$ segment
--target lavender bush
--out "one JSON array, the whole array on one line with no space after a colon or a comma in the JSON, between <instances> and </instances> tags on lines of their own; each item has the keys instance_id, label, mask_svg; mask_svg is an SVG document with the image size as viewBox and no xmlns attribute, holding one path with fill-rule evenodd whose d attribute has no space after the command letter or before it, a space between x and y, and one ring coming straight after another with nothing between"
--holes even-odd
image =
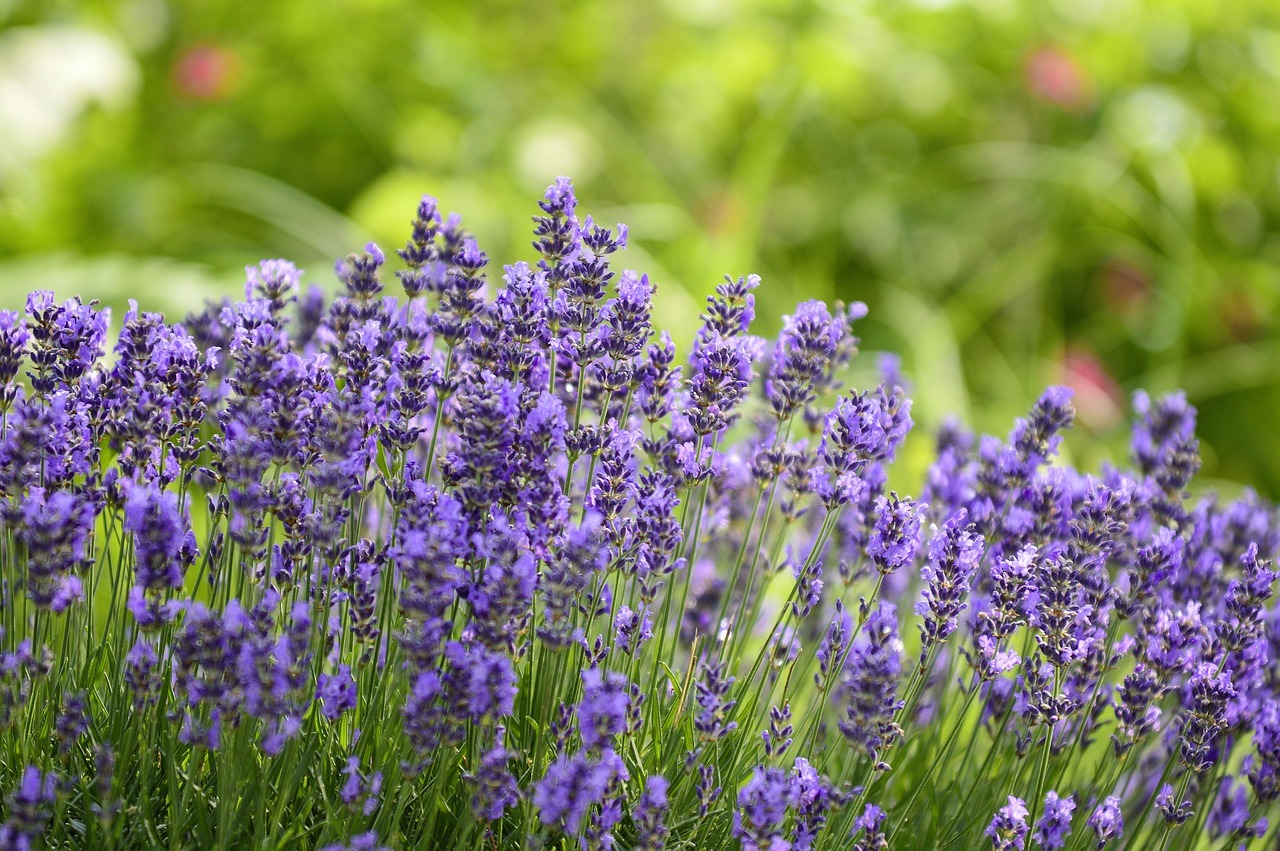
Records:
<instances>
[{"instance_id":1,"label":"lavender bush","mask_svg":"<svg viewBox=\"0 0 1280 851\"><path fill-rule=\"evenodd\" d=\"M1055 461L1073 414L1068 390L1051 387L1004 440L945 426L920 501L886 490L886 471L912 427L907 389L891 364L878 388L842 388L864 305L799 304L772 345L751 334L757 278L727 279L710 299L687 359L651 323L652 282L612 266L628 235L581 217L568 180L548 189L534 224L536 263L505 266L499 285L485 253L428 197L419 205L391 299L384 252L372 244L336 265L346 293L328 304L287 261L249 268L245 301L213 305L177 324L131 309L108 356L109 317L94 305L33 292L25 316L0 311L0 558L4 596L0 669L0 848L833 848L1137 849L1264 845L1280 788L1280 609L1274 601L1277 512L1254 496L1187 503L1186 489L1199 464L1194 412L1182 396L1136 396L1132 470L1085 475Z\"/></svg>"}]
</instances>

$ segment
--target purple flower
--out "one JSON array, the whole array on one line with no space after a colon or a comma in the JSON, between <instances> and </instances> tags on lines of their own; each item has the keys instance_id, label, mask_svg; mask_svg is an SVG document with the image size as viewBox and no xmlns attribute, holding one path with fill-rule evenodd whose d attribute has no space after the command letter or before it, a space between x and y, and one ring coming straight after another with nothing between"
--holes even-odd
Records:
<instances>
[{"instance_id":1,"label":"purple flower","mask_svg":"<svg viewBox=\"0 0 1280 851\"><path fill-rule=\"evenodd\" d=\"M59 754L67 755L73 750L77 742L88 730L90 722L85 691L64 694L63 706L55 719L54 737L57 741Z\"/></svg>"},{"instance_id":2,"label":"purple flower","mask_svg":"<svg viewBox=\"0 0 1280 851\"><path fill-rule=\"evenodd\" d=\"M1093 647L1092 636L1082 636L1079 629L1082 615L1081 596L1081 570L1078 564L1062 555L1045 559L1035 577L1035 599L1030 621L1036 628L1037 646L1052 665L1060 668L1085 657Z\"/></svg>"},{"instance_id":3,"label":"purple flower","mask_svg":"<svg viewBox=\"0 0 1280 851\"><path fill-rule=\"evenodd\" d=\"M893 720L902 703L897 698L897 683L901 668L902 643L899 637L897 617L893 605L882 601L870 614L850 649L839 693L844 707L844 718L838 723L848 742L864 749L878 763L882 749L901 735L901 730Z\"/></svg>"},{"instance_id":4,"label":"purple flower","mask_svg":"<svg viewBox=\"0 0 1280 851\"><path fill-rule=\"evenodd\" d=\"M151 701L159 686L158 678L154 671L158 661L158 657L151 645L144 639L139 639L126 655L124 666L124 679L134 696L135 706L143 705Z\"/></svg>"},{"instance_id":5,"label":"purple flower","mask_svg":"<svg viewBox=\"0 0 1280 851\"><path fill-rule=\"evenodd\" d=\"M1219 734L1226 728L1228 703L1236 697L1237 693L1227 672L1219 672L1218 667L1205 661L1197 667L1184 690L1190 695L1186 703L1186 715L1180 735L1180 757L1182 764L1192 771L1201 772L1211 768L1215 761L1211 749Z\"/></svg>"},{"instance_id":6,"label":"purple flower","mask_svg":"<svg viewBox=\"0 0 1280 851\"><path fill-rule=\"evenodd\" d=\"M783 422L790 419L795 412L815 399L815 384L824 374L837 349L843 330L839 322L834 319L823 302L813 300L800 303L792 316L784 318L782 331L777 340L772 361L764 386L765 394L776 417Z\"/></svg>"},{"instance_id":7,"label":"purple flower","mask_svg":"<svg viewBox=\"0 0 1280 851\"><path fill-rule=\"evenodd\" d=\"M1155 704L1166 690L1156 673L1142 663L1138 663L1130 673L1125 676L1114 702L1114 710L1118 726L1112 737L1116 756L1122 755L1152 732L1158 730L1162 709Z\"/></svg>"},{"instance_id":8,"label":"purple flower","mask_svg":"<svg viewBox=\"0 0 1280 851\"><path fill-rule=\"evenodd\" d=\"M545 775L534 786L532 800L544 825L557 826L570 836L577 834L591 807L601 804L612 786L627 781L629 775L621 759L614 751L605 749L594 759L580 752L571 757L561 756L549 766Z\"/></svg>"},{"instance_id":9,"label":"purple flower","mask_svg":"<svg viewBox=\"0 0 1280 851\"><path fill-rule=\"evenodd\" d=\"M797 757L788 779L790 786L789 795L794 814L794 823L791 847L795 851L809 851L825 825L829 815L837 804L836 794L829 780L823 776L803 757Z\"/></svg>"},{"instance_id":10,"label":"purple flower","mask_svg":"<svg viewBox=\"0 0 1280 851\"><path fill-rule=\"evenodd\" d=\"M49 492L34 487L21 504L16 536L26 549L28 564L26 591L28 597L40 608L63 611L71 601L80 598L78 573L84 566L87 542L95 521L94 506L81 495L62 491Z\"/></svg>"},{"instance_id":11,"label":"purple flower","mask_svg":"<svg viewBox=\"0 0 1280 851\"><path fill-rule=\"evenodd\" d=\"M637 827L637 851L661 851L665 846L669 830L664 822L669 808L668 791L669 785L667 780L660 775L653 775L646 778L644 791L636 802L632 817Z\"/></svg>"},{"instance_id":12,"label":"purple flower","mask_svg":"<svg viewBox=\"0 0 1280 851\"><path fill-rule=\"evenodd\" d=\"M618 650L626 655L632 655L652 637L652 619L648 608L642 606L638 612L624 604L620 607L614 622L615 640Z\"/></svg>"},{"instance_id":13,"label":"purple flower","mask_svg":"<svg viewBox=\"0 0 1280 851\"><path fill-rule=\"evenodd\" d=\"M626 730L630 706L630 685L624 675L613 671L605 671L598 668L590 668L582 672L584 694L578 708L579 727L584 748L590 750L612 747L613 737Z\"/></svg>"},{"instance_id":14,"label":"purple flower","mask_svg":"<svg viewBox=\"0 0 1280 851\"><path fill-rule=\"evenodd\" d=\"M1010 436L1009 443L1016 457L1016 468L1025 480L1036 468L1054 455L1061 441L1061 433L1072 425L1075 413L1071 400L1073 392L1069 387L1054 386L1047 389L1035 405L1027 418L1018 420Z\"/></svg>"},{"instance_id":15,"label":"purple flower","mask_svg":"<svg viewBox=\"0 0 1280 851\"><path fill-rule=\"evenodd\" d=\"M1217 637L1223 648L1229 652L1245 650L1261 636L1263 627L1262 614L1264 605L1273 595L1275 581L1280 574L1270 569L1270 561L1259 558L1257 545L1251 543L1241 560L1242 576L1228 585L1225 601L1225 617L1216 624Z\"/></svg>"},{"instance_id":16,"label":"purple flower","mask_svg":"<svg viewBox=\"0 0 1280 851\"><path fill-rule=\"evenodd\" d=\"M737 728L737 722L729 720L737 701L727 699L730 688L735 681L734 677L726 676L726 662L715 663L703 660L700 667L700 676L695 686L698 711L694 721L694 726L700 740L709 742L719 740Z\"/></svg>"},{"instance_id":17,"label":"purple flower","mask_svg":"<svg viewBox=\"0 0 1280 851\"><path fill-rule=\"evenodd\" d=\"M516 755L505 748L505 729L501 724L495 728L494 745L484 753L476 770L463 776L473 788L471 807L476 817L485 821L493 821L501 818L505 810L519 803L521 795L517 784L508 767L508 763Z\"/></svg>"},{"instance_id":18,"label":"purple flower","mask_svg":"<svg viewBox=\"0 0 1280 851\"><path fill-rule=\"evenodd\" d=\"M829 509L847 503L855 497L857 488L853 483L870 463L891 460L912 424L909 412L911 404L897 388L891 393L882 386L876 390L841 397L833 411L826 417L819 453L824 465L814 470L815 489Z\"/></svg>"},{"instance_id":19,"label":"purple flower","mask_svg":"<svg viewBox=\"0 0 1280 851\"><path fill-rule=\"evenodd\" d=\"M1200 461L1195 433L1196 425L1196 409L1188 404L1184 393L1178 392L1167 395L1154 404L1146 392L1139 390L1133 395L1133 408L1138 417L1133 426L1131 450L1139 471L1155 480L1165 491L1181 491L1199 469Z\"/></svg>"},{"instance_id":20,"label":"purple flower","mask_svg":"<svg viewBox=\"0 0 1280 851\"><path fill-rule=\"evenodd\" d=\"M991 840L994 851L1023 851L1028 832L1027 818L1028 811L1023 800L1011 795L1006 805L998 810L984 832Z\"/></svg>"},{"instance_id":21,"label":"purple flower","mask_svg":"<svg viewBox=\"0 0 1280 851\"><path fill-rule=\"evenodd\" d=\"M780 756L789 748L793 741L792 736L794 729L791 723L791 713L790 704L786 703L783 707L771 707L769 712L770 722L767 730L763 731L761 735L765 746L765 757L771 757Z\"/></svg>"},{"instance_id":22,"label":"purple flower","mask_svg":"<svg viewBox=\"0 0 1280 851\"><path fill-rule=\"evenodd\" d=\"M1255 720L1253 735L1254 754L1246 770L1255 795L1260 802L1269 803L1280 798L1280 703L1273 699L1266 701Z\"/></svg>"},{"instance_id":23,"label":"purple flower","mask_svg":"<svg viewBox=\"0 0 1280 851\"><path fill-rule=\"evenodd\" d=\"M1119 605L1120 612L1126 617L1133 617L1142 605L1155 594L1159 586L1181 569L1185 547L1185 540L1170 528L1161 526L1156 531L1150 544L1138 549L1129 579L1129 591L1127 596Z\"/></svg>"},{"instance_id":24,"label":"purple flower","mask_svg":"<svg viewBox=\"0 0 1280 851\"><path fill-rule=\"evenodd\" d=\"M337 721L345 712L355 709L357 701L357 685L348 665L339 665L335 674L320 673L316 689L316 698L321 704L321 714L330 721Z\"/></svg>"},{"instance_id":25,"label":"purple flower","mask_svg":"<svg viewBox=\"0 0 1280 851\"><path fill-rule=\"evenodd\" d=\"M196 555L196 540L194 532L188 529L179 508L176 495L153 487L139 486L128 489L125 505L124 529L134 535L135 549L135 583L148 592L182 588L185 569L194 562Z\"/></svg>"},{"instance_id":26,"label":"purple flower","mask_svg":"<svg viewBox=\"0 0 1280 851\"><path fill-rule=\"evenodd\" d=\"M24 322L22 315L14 311L0 310L0 414L7 411L19 392L14 382L19 372L25 356L25 350L31 335Z\"/></svg>"},{"instance_id":27,"label":"purple flower","mask_svg":"<svg viewBox=\"0 0 1280 851\"><path fill-rule=\"evenodd\" d=\"M814 675L815 683L820 690L825 690L832 681L832 677L844 663L846 653L848 649L848 638L852 623L844 607L843 601L837 598L835 604L835 612L816 653L819 664L819 671Z\"/></svg>"},{"instance_id":28,"label":"purple flower","mask_svg":"<svg viewBox=\"0 0 1280 851\"><path fill-rule=\"evenodd\" d=\"M739 840L746 851L769 851L775 847L775 842L780 839L791 796L791 786L783 769L758 766L754 770L751 780L739 792L733 820L733 836Z\"/></svg>"},{"instance_id":29,"label":"purple flower","mask_svg":"<svg viewBox=\"0 0 1280 851\"><path fill-rule=\"evenodd\" d=\"M882 830L887 817L884 811L879 807L873 804L867 804L863 813L857 817L850 834L855 839L852 851L886 851L889 847L887 838Z\"/></svg>"},{"instance_id":30,"label":"purple flower","mask_svg":"<svg viewBox=\"0 0 1280 851\"><path fill-rule=\"evenodd\" d=\"M744 336L726 336L715 331L708 333L694 353L691 373L685 382L690 404L685 412L693 433L699 436L714 434L729 426L736 418L735 410L744 399L753 375L752 365L756 355L756 339Z\"/></svg>"},{"instance_id":31,"label":"purple flower","mask_svg":"<svg viewBox=\"0 0 1280 851\"><path fill-rule=\"evenodd\" d=\"M1045 851L1055 851L1066 846L1066 837L1070 834L1072 817L1076 805L1073 795L1061 799L1055 790L1046 794L1042 816L1035 823L1032 838Z\"/></svg>"},{"instance_id":32,"label":"purple flower","mask_svg":"<svg viewBox=\"0 0 1280 851\"><path fill-rule=\"evenodd\" d=\"M282 259L260 261L257 267L246 267L245 298L266 300L273 314L278 314L289 304L297 300L297 292L302 272L290 262Z\"/></svg>"},{"instance_id":33,"label":"purple flower","mask_svg":"<svg viewBox=\"0 0 1280 851\"><path fill-rule=\"evenodd\" d=\"M1093 830L1097 838L1097 848L1102 849L1110 840L1121 838L1124 826L1120 800L1114 796L1109 796L1095 809L1089 818L1087 823Z\"/></svg>"},{"instance_id":34,"label":"purple flower","mask_svg":"<svg viewBox=\"0 0 1280 851\"><path fill-rule=\"evenodd\" d=\"M921 658L922 665L934 646L946 640L957 629L959 613L965 608L970 585L984 554L985 546L983 538L968 521L967 513L960 511L948 520L941 530L936 530L930 543L928 560L921 572L927 584L914 610L925 619L919 627L922 639Z\"/></svg>"},{"instance_id":35,"label":"purple flower","mask_svg":"<svg viewBox=\"0 0 1280 851\"><path fill-rule=\"evenodd\" d=\"M346 778L340 793L343 803L366 816L371 815L378 806L383 777L382 772L376 772L368 777L360 771L360 756L348 756L346 765L342 772Z\"/></svg>"},{"instance_id":36,"label":"purple flower","mask_svg":"<svg viewBox=\"0 0 1280 851\"><path fill-rule=\"evenodd\" d=\"M389 846L381 845L377 832L369 831L364 833L353 835L344 843L337 843L324 846L320 851L390 851Z\"/></svg>"},{"instance_id":37,"label":"purple flower","mask_svg":"<svg viewBox=\"0 0 1280 851\"><path fill-rule=\"evenodd\" d=\"M1167 825L1171 827L1184 824L1193 815L1192 802L1188 800L1175 801L1175 791L1172 784L1165 783L1159 790L1154 800L1154 805L1162 814Z\"/></svg>"},{"instance_id":38,"label":"purple flower","mask_svg":"<svg viewBox=\"0 0 1280 851\"><path fill-rule=\"evenodd\" d=\"M24 851L35 848L48 826L56 798L58 779L53 772L44 773L34 766L26 766L18 785L7 797L8 817L0 826L0 848Z\"/></svg>"},{"instance_id":39,"label":"purple flower","mask_svg":"<svg viewBox=\"0 0 1280 851\"><path fill-rule=\"evenodd\" d=\"M517 690L515 673L510 658L479 645L465 645L459 642L449 642L444 649L450 666L450 677L458 682L468 714L475 724L509 715L512 711Z\"/></svg>"},{"instance_id":40,"label":"purple flower","mask_svg":"<svg viewBox=\"0 0 1280 851\"><path fill-rule=\"evenodd\" d=\"M46 397L59 386L75 391L103 355L111 311L96 309L97 302L83 303L77 296L60 305L55 303L53 293L48 291L36 291L28 295L26 306L30 336L28 355L34 371L29 373L33 390L39 397Z\"/></svg>"},{"instance_id":41,"label":"purple flower","mask_svg":"<svg viewBox=\"0 0 1280 851\"><path fill-rule=\"evenodd\" d=\"M880 574L888 575L903 567L913 563L921 541L920 526L921 505L910 499L901 499L894 493L888 497L878 496L875 503L876 518L866 545L866 553Z\"/></svg>"}]
</instances>

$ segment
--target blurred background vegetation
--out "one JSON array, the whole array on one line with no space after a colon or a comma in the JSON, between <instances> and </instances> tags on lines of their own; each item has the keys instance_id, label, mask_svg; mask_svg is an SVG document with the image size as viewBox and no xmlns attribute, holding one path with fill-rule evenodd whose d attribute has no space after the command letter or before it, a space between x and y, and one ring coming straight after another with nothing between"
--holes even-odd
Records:
<instances>
[{"instance_id":1,"label":"blurred background vegetation","mask_svg":"<svg viewBox=\"0 0 1280 851\"><path fill-rule=\"evenodd\" d=\"M330 287L332 260L374 238L388 248L402 244L417 197L427 192L457 212L499 263L530 257L527 227L535 198L558 173L574 176L587 211L633 227L625 265L649 272L660 283L659 323L688 338L703 296L724 274L761 273L761 330L770 332L801 297L867 301L864 349L899 351L915 388L917 421L927 429L952 412L976 428L1003 433L1049 381L1076 387L1081 422L1068 447L1081 465L1124 459L1130 391L1184 387L1201 412L1206 484L1230 490L1239 481L1280 497L1280 313L1280 7L1272 0L700 0L416 3L405 0L0 0L0 307L16 307L32 287L181 314L208 297L239 293L245 265L263 257L288 256ZM913 467L929 452L928 440L916 437Z\"/></svg>"}]
</instances>

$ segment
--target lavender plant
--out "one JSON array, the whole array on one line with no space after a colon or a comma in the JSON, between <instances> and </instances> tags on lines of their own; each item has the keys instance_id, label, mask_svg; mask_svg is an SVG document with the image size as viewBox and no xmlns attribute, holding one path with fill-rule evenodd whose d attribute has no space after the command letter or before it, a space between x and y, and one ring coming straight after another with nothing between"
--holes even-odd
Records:
<instances>
[{"instance_id":1,"label":"lavender plant","mask_svg":"<svg viewBox=\"0 0 1280 851\"><path fill-rule=\"evenodd\" d=\"M756 277L727 278L710 299L686 360L652 324L650 279L615 267L628 235L580 215L571 183L557 180L534 216L534 259L493 272L487 254L430 197L421 200L395 276L376 244L336 264L345 292L328 304L289 262L272 259L248 270L244 301L215 304L175 325L133 306L108 352L109 316L95 304L32 293L24 315L0 311L0 788L0 848L371 848L1122 849L1265 847L1280 792L1280 609L1274 601L1277 512L1256 497L1190 502L1185 489L1198 466L1194 411L1181 396L1135 398L1134 470L1081 474L1055 456L1073 415L1068 391L1051 387L1004 439L943 428L922 501L888 492L886 471L911 429L910 402L894 363L878 388L843 387L864 305L801 303L771 346L752 334Z\"/></svg>"}]
</instances>

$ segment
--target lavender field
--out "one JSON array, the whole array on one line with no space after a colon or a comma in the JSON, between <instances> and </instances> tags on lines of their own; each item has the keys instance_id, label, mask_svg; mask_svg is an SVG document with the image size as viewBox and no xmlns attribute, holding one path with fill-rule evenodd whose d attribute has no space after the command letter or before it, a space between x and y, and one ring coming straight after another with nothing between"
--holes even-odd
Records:
<instances>
[{"instance_id":1,"label":"lavender field","mask_svg":"<svg viewBox=\"0 0 1280 851\"><path fill-rule=\"evenodd\" d=\"M714 288L683 351L653 318L666 293L630 265L627 228L593 220L563 177L511 221L533 214L532 247L503 267L429 196L416 207L404 246L394 253L373 243L337 262L338 297L313 285L329 276L272 259L247 268L243 300L213 302L183 318L147 312L145 300L114 320L103 306L34 289L22 311L0 311L0 788L5 789L0 848L324 848L1165 849L1274 848L1280 780L1280 611L1276 598L1277 509L1249 490L1234 500L1190 492L1201 464L1195 410L1182 394L1134 395L1128 464L1077 471L1059 453L1076 414L1071 388L1049 385L1000 436L974 434L954 421L929 434L912 427L912 383L891 355L859 368L859 328L876 304L807 301L757 322L755 297L778 283L733 275ZM928 458L918 494L899 493L894 460L911 446Z\"/></svg>"}]
</instances>

